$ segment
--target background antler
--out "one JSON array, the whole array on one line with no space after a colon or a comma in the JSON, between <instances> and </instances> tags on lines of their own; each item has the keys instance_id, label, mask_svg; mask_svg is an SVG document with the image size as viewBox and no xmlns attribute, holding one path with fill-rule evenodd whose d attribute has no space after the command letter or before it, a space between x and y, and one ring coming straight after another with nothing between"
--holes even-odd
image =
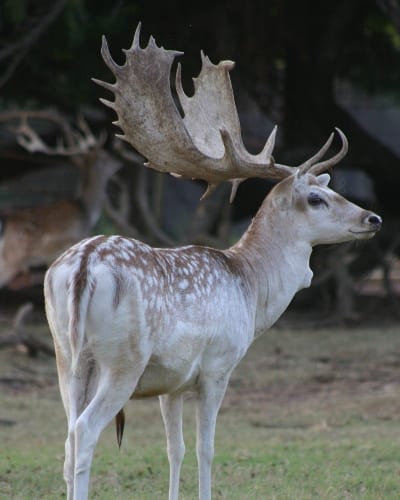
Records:
<instances>
[{"instance_id":1,"label":"background antler","mask_svg":"<svg viewBox=\"0 0 400 500\"><path fill-rule=\"evenodd\" d=\"M112 84L93 79L97 83L115 94L115 102L101 99L103 103L116 111L119 119L115 123L125 132L120 137L128 142L148 160L148 166L157 170L188 178L204 179L208 184L207 195L220 183L227 180L233 182L234 192L241 181L250 177L263 177L281 179L294 173L288 166L275 167L271 156L275 141L276 127L271 133L262 151L256 155L250 154L243 145L229 74L234 64L229 61L223 61L214 66L202 53L202 70L194 81L195 91L193 97L188 97L182 89L180 67L176 76L176 88L184 114L184 119L180 115L170 91L170 72L175 56L182 53L159 48L151 36L148 46L142 49L139 44L140 25L138 25L131 49L125 50L126 63L120 67L111 57L106 40L103 36L102 57L116 78L116 83Z\"/></svg>"},{"instance_id":2,"label":"background antler","mask_svg":"<svg viewBox=\"0 0 400 500\"><path fill-rule=\"evenodd\" d=\"M79 116L77 120L77 125L74 129L65 118L55 111L51 110L39 110L35 111L11 111L0 114L0 121L4 121L19 120L19 124L13 128L18 143L28 151L32 153L43 153L49 155L56 155L69 156L73 160L79 162L80 156L88 153L92 150L100 148L103 144L105 140L105 134L102 132L98 138L94 135L83 116ZM28 120L37 120L49 122L53 124L61 131L61 135L57 137L57 143L53 146L48 145L30 125Z\"/></svg>"}]
</instances>

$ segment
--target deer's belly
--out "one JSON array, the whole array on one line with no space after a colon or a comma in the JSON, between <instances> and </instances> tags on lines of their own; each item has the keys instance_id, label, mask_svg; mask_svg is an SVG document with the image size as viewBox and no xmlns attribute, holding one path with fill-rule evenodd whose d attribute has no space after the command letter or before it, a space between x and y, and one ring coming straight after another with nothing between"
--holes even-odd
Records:
<instances>
[{"instance_id":1,"label":"deer's belly","mask_svg":"<svg viewBox=\"0 0 400 500\"><path fill-rule=\"evenodd\" d=\"M196 362L185 366L185 362L176 367L163 365L158 359L152 358L149 362L138 383L130 399L135 399L148 398L172 392L189 390L195 385L198 374L198 366Z\"/></svg>"}]
</instances>

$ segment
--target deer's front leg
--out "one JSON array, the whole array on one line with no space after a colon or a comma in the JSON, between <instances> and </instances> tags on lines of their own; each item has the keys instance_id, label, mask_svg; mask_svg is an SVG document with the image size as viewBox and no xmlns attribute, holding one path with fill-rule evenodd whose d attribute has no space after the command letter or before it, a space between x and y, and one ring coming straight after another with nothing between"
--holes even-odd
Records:
<instances>
[{"instance_id":1,"label":"deer's front leg","mask_svg":"<svg viewBox=\"0 0 400 500\"><path fill-rule=\"evenodd\" d=\"M159 400L167 438L167 448L170 470L169 495L169 500L178 500L180 472L181 466L185 452L185 447L182 428L182 395L167 394L160 396Z\"/></svg>"},{"instance_id":2,"label":"deer's front leg","mask_svg":"<svg viewBox=\"0 0 400 500\"><path fill-rule=\"evenodd\" d=\"M197 429L197 444L196 448L199 474L199 500L211 500L211 471L214 454L214 440L217 415L227 387L229 377L226 378L208 379L202 383L201 388L198 395L196 411Z\"/></svg>"}]
</instances>

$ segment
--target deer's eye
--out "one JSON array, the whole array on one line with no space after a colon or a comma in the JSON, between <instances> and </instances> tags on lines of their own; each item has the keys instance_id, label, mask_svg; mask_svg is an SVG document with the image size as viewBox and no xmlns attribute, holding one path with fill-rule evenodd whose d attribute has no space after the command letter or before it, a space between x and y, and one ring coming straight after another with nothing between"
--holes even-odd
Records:
<instances>
[{"instance_id":1,"label":"deer's eye","mask_svg":"<svg viewBox=\"0 0 400 500\"><path fill-rule=\"evenodd\" d=\"M313 207L323 206L322 205L328 206L327 202L318 194L316 193L310 193L307 200L309 205Z\"/></svg>"}]
</instances>

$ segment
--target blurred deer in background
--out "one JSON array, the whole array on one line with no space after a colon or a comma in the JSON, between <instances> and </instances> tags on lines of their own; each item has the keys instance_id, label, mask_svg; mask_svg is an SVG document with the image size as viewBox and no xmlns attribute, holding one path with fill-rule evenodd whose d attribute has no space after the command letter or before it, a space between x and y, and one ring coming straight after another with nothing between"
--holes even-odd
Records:
<instances>
[{"instance_id":1,"label":"blurred deer in background","mask_svg":"<svg viewBox=\"0 0 400 500\"><path fill-rule=\"evenodd\" d=\"M255 176L275 179L279 181L264 201L248 230L236 244L226 250L195 246L166 249L153 248L139 241L118 236L97 236L83 241L65 252L48 270L45 281L46 310L55 345L61 394L68 421L64 472L69 499L82 500L88 498L89 476L93 453L101 431L116 415L118 439L120 444L123 430L123 408L127 400L159 396L166 433L170 472L169 500L178 499L180 469L185 449L182 431L182 405L184 391L193 391L197 397L197 454L199 470L199 499L211 499L211 475L216 419L231 374L255 338L266 331L285 310L297 291L310 285L312 274L308 261L314 245L371 238L381 226L380 217L353 204L328 188L329 175L324 172L343 158L347 151L347 141L343 133L337 130L342 143L340 151L330 159L321 160L333 141L333 134L318 153L298 167L276 164L272 157L276 129L271 133L262 152L252 156L243 146L229 75L233 63L226 61L214 65L202 54L202 70L196 79L194 97L187 97L182 89L178 67L176 87L184 117L180 116L170 91L170 69L177 52L160 49L152 37L146 48L139 47L139 26L132 45L126 52L126 63L121 67L112 60L105 39L102 48L103 58L116 77L116 83L96 82L115 93L115 102L102 101L116 111L124 139L148 159L148 166L177 175L203 179L209 184L208 195L219 182L230 180L233 184L233 197L238 184L246 178Z\"/></svg>"},{"instance_id":2,"label":"blurred deer in background","mask_svg":"<svg viewBox=\"0 0 400 500\"><path fill-rule=\"evenodd\" d=\"M90 234L91 230L99 219L105 201L107 181L123 164L103 149L104 137L95 137L83 119L78 119L78 129L73 129L64 117L51 111L4 112L1 117L2 121L18 118L21 122L15 130L18 142L31 153L43 153L47 155L68 157L81 171L81 183L75 198L59 201L44 205L4 210L0 211L0 286L4 286L18 275L27 271L30 266L48 266L57 257L70 246ZM55 146L48 146L29 124L28 119L44 120L61 129L62 137ZM38 282L43 281L43 275L39 274ZM35 280L30 279L27 284L34 284Z\"/></svg>"}]
</instances>

